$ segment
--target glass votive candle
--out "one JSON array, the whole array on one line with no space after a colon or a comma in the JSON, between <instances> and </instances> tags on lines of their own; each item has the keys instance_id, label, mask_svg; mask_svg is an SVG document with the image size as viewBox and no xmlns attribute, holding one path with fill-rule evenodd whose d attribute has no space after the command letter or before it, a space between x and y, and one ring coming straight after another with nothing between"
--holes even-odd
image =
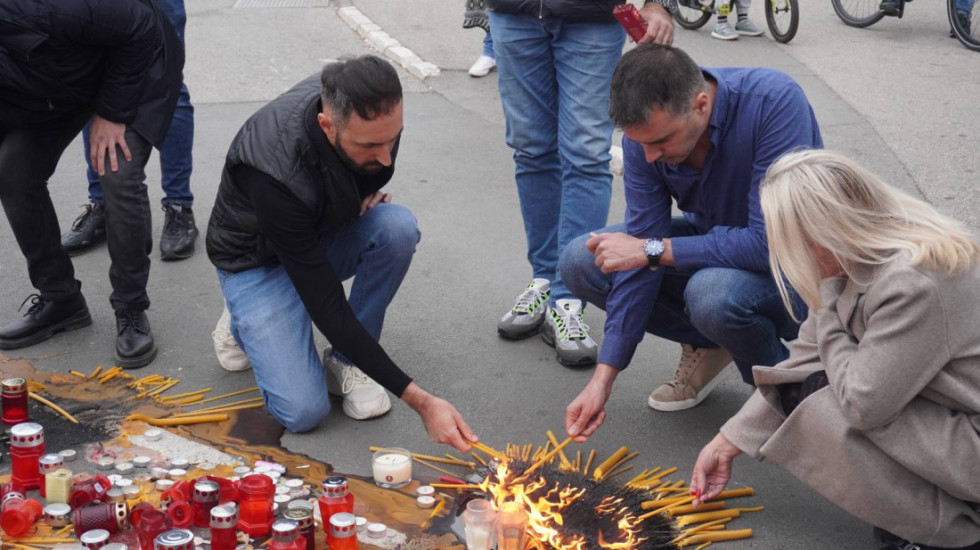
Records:
<instances>
[{"instance_id":1,"label":"glass votive candle","mask_svg":"<svg viewBox=\"0 0 980 550\"><path fill-rule=\"evenodd\" d=\"M475 499L468 502L463 515L465 540L467 550L491 550L494 546L494 529L496 514L488 500Z\"/></svg>"},{"instance_id":2,"label":"glass votive candle","mask_svg":"<svg viewBox=\"0 0 980 550\"><path fill-rule=\"evenodd\" d=\"M497 524L497 536L498 550L522 550L525 548L526 526L527 528L528 517L521 503L515 502L506 502L500 506Z\"/></svg>"},{"instance_id":3,"label":"glass votive candle","mask_svg":"<svg viewBox=\"0 0 980 550\"><path fill-rule=\"evenodd\" d=\"M399 448L386 448L375 452L372 459L372 467L374 482L381 487L391 489L400 488L412 482L412 460L411 453L407 450Z\"/></svg>"}]
</instances>

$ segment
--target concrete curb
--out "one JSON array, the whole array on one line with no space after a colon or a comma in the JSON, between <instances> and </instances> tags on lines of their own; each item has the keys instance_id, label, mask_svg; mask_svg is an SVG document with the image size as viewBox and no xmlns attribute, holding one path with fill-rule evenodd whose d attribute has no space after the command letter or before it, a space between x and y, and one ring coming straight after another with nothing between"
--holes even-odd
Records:
<instances>
[{"instance_id":1,"label":"concrete curb","mask_svg":"<svg viewBox=\"0 0 980 550\"><path fill-rule=\"evenodd\" d=\"M357 8L353 6L345 6L337 10L340 17L347 25L361 36L371 47L402 67L418 79L423 80L428 77L439 75L440 69L434 64L423 60L409 49L403 46L386 32L378 25L374 23Z\"/></svg>"}]
</instances>

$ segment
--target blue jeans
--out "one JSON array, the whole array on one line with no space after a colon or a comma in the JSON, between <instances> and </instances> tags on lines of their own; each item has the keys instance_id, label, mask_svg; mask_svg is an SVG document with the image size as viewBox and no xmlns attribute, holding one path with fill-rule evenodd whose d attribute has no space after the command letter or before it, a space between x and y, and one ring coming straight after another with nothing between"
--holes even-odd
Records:
<instances>
[{"instance_id":1,"label":"blue jeans","mask_svg":"<svg viewBox=\"0 0 980 550\"><path fill-rule=\"evenodd\" d=\"M498 64L498 84L506 121L506 142L514 150L515 176L528 246L527 256L535 277L551 280L551 303L573 296L564 282L558 262L561 252L575 237L603 227L607 221L611 195L610 149L613 126L609 118L609 90L613 71L621 55L626 33L617 22L606 23L580 22L558 19L539 19L530 15L507 14L490 11L490 27Z\"/></svg>"},{"instance_id":2,"label":"blue jeans","mask_svg":"<svg viewBox=\"0 0 980 550\"><path fill-rule=\"evenodd\" d=\"M231 317L231 332L252 364L256 380L268 411L291 432L304 432L316 428L331 410L322 362L314 345L311 318L282 265L273 267L259 267L236 273L218 269L218 277ZM360 322L375 339L380 338L386 310L406 274L420 236L416 219L405 206L381 203L356 220L327 235L322 243L326 256L340 280L354 278L349 298L350 307Z\"/></svg>"},{"instance_id":3,"label":"blue jeans","mask_svg":"<svg viewBox=\"0 0 980 550\"><path fill-rule=\"evenodd\" d=\"M772 366L788 357L788 351L781 341L796 339L799 325L787 314L772 275L730 268L702 268L693 273L682 273L672 267L665 266L659 294L645 331L674 342L709 348L721 346L730 352L745 382L754 384L751 370L754 365ZM571 243L562 255L560 266L572 291L587 301L605 310L606 298L612 288L611 276L602 273L596 265L594 256L585 246L588 236L584 235ZM672 219L670 237L697 235L694 227L681 217ZM806 318L807 309L801 299L794 294L794 311L799 319ZM603 229L597 233L625 232L625 224L618 224Z\"/></svg>"},{"instance_id":4,"label":"blue jeans","mask_svg":"<svg viewBox=\"0 0 980 550\"><path fill-rule=\"evenodd\" d=\"M487 32L484 38L482 46L483 48L483 55L494 59L496 58L493 43L492 33Z\"/></svg>"},{"instance_id":5,"label":"blue jeans","mask_svg":"<svg viewBox=\"0 0 980 550\"><path fill-rule=\"evenodd\" d=\"M193 107L186 85L182 83L178 100L168 132L163 143L158 146L161 170L161 186L165 195L161 202L165 205L172 205L190 208L193 204L193 195L190 189L190 178L192 170L192 156L194 125ZM186 14L183 0L155 0L173 25L182 44L184 43L184 32L186 21ZM98 174L90 164L89 124L83 130L84 153L87 165L87 177L89 185L89 199L93 201L103 201L104 196Z\"/></svg>"}]
</instances>

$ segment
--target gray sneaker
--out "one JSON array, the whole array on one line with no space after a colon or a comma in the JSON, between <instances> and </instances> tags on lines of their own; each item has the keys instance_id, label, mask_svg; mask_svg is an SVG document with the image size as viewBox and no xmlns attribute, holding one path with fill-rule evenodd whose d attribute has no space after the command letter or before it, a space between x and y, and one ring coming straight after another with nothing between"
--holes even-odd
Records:
<instances>
[{"instance_id":1,"label":"gray sneaker","mask_svg":"<svg viewBox=\"0 0 980 550\"><path fill-rule=\"evenodd\" d=\"M734 29L738 35L755 37L764 35L764 31L758 28L750 19L746 18L736 22Z\"/></svg>"},{"instance_id":2,"label":"gray sneaker","mask_svg":"<svg viewBox=\"0 0 980 550\"><path fill-rule=\"evenodd\" d=\"M535 278L518 297L513 308L502 317L498 324L498 333L505 338L514 339L520 339L530 337L538 332L543 321L550 289L550 281L540 278Z\"/></svg>"},{"instance_id":3,"label":"gray sneaker","mask_svg":"<svg viewBox=\"0 0 980 550\"><path fill-rule=\"evenodd\" d=\"M718 39L729 41L738 40L739 35L731 26L727 21L720 22L719 21L713 29L711 36Z\"/></svg>"},{"instance_id":4,"label":"gray sneaker","mask_svg":"<svg viewBox=\"0 0 980 550\"><path fill-rule=\"evenodd\" d=\"M648 404L651 408L661 411L676 411L688 409L696 406L724 379L723 375L733 360L728 351L723 348L695 348L688 344L682 344L682 354L674 379L661 385L650 394Z\"/></svg>"},{"instance_id":5,"label":"gray sneaker","mask_svg":"<svg viewBox=\"0 0 980 550\"><path fill-rule=\"evenodd\" d=\"M541 332L542 339L556 349L558 361L565 366L574 367L588 366L596 363L598 351L598 347L595 342L588 334L589 327L582 322L582 302L577 299L563 299L557 301L554 308L549 307Z\"/></svg>"}]
</instances>

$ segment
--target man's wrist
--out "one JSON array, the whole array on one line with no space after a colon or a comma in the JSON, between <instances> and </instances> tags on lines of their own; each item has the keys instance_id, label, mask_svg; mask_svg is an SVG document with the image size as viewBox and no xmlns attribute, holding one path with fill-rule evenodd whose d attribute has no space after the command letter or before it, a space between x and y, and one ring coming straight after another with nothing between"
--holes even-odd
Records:
<instances>
[{"instance_id":1,"label":"man's wrist","mask_svg":"<svg viewBox=\"0 0 980 550\"><path fill-rule=\"evenodd\" d=\"M423 408L425 403L431 395L414 382L411 382L400 397L407 405L418 413Z\"/></svg>"},{"instance_id":2,"label":"man's wrist","mask_svg":"<svg viewBox=\"0 0 980 550\"><path fill-rule=\"evenodd\" d=\"M661 6L667 13L672 15L676 12L677 8L677 0L644 0L644 4L643 7L645 8L651 4L655 4Z\"/></svg>"}]
</instances>

